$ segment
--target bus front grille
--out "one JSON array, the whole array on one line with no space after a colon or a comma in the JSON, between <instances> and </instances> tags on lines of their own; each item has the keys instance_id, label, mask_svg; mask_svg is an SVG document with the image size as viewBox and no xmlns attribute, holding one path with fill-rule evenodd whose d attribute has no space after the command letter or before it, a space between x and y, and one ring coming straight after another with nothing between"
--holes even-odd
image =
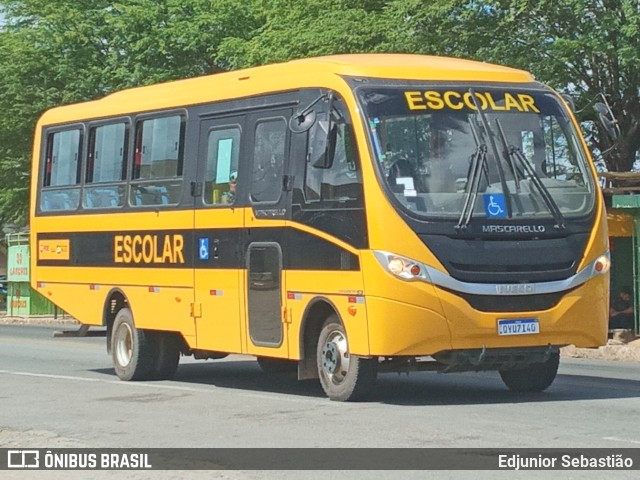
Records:
<instances>
[{"instance_id":1,"label":"bus front grille","mask_svg":"<svg viewBox=\"0 0 640 480\"><path fill-rule=\"evenodd\" d=\"M540 311L547 310L557 305L567 291L534 295L515 295L511 296L497 295L476 295L457 292L457 294L465 300L474 309L485 312L511 312Z\"/></svg>"}]
</instances>

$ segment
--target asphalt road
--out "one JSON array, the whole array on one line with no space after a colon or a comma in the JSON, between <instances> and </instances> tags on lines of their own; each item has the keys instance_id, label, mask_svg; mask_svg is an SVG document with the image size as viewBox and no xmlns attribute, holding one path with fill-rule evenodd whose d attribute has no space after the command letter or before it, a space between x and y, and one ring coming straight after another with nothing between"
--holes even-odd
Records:
<instances>
[{"instance_id":1,"label":"asphalt road","mask_svg":"<svg viewBox=\"0 0 640 480\"><path fill-rule=\"evenodd\" d=\"M640 410L640 364L563 358L556 381L544 394L513 394L506 389L496 372L439 375L434 373L382 374L370 402L342 403L328 401L316 381L299 382L292 378L264 375L252 357L230 356L223 360L196 361L184 356L174 381L122 382L115 375L102 337L53 338L54 327L0 325L0 448L125 447L394 447L589 448L640 448L638 417ZM216 478L237 478L237 472L216 473ZM256 472L245 472L247 478L263 478ZM569 478L585 478L588 472L578 472ZM508 472L486 472L488 479ZM368 478L388 478L372 471ZM301 478L292 474L267 478ZM31 478L13 473L13 478ZM167 478L192 478L173 475Z\"/></svg>"}]
</instances>

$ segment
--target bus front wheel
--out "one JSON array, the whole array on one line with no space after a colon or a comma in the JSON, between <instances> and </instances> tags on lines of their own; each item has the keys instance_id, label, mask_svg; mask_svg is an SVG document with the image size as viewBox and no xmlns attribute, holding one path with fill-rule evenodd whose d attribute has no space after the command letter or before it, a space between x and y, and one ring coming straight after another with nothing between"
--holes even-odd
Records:
<instances>
[{"instance_id":1,"label":"bus front wheel","mask_svg":"<svg viewBox=\"0 0 640 480\"><path fill-rule=\"evenodd\" d=\"M517 392L541 392L548 388L553 382L556 376L559 365L559 352L555 352L544 362L531 364L524 368L505 370L499 371L501 377L506 386L512 391Z\"/></svg>"},{"instance_id":2,"label":"bus front wheel","mask_svg":"<svg viewBox=\"0 0 640 480\"><path fill-rule=\"evenodd\" d=\"M330 399L336 401L348 401L361 400L372 389L377 373L377 363L375 359L366 359L350 354L346 334L343 326L335 315L331 315L325 322L319 336L317 350L317 366L320 382L325 392Z\"/></svg>"},{"instance_id":3,"label":"bus front wheel","mask_svg":"<svg viewBox=\"0 0 640 480\"><path fill-rule=\"evenodd\" d=\"M154 357L154 348L149 333L144 330L135 328L132 314L129 308L123 308L116 314L112 330L112 358L116 374L122 381L151 379Z\"/></svg>"}]
</instances>

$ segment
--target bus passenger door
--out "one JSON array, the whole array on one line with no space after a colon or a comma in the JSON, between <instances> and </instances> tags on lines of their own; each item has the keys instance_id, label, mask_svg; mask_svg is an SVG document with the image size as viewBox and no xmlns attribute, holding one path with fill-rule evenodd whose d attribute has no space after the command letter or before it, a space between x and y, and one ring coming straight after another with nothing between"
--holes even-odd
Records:
<instances>
[{"instance_id":1,"label":"bus passenger door","mask_svg":"<svg viewBox=\"0 0 640 480\"><path fill-rule=\"evenodd\" d=\"M251 114L248 118L247 131L249 138L246 170L250 172L248 187L248 201L250 208L245 209L245 251L247 271L245 277L247 318L246 324L247 353L259 356L288 358L288 320L285 313L287 298L283 270L286 266L287 230L287 219L290 215L290 192L291 178L288 174L290 135L288 124L293 109L280 109Z\"/></svg>"},{"instance_id":2,"label":"bus passenger door","mask_svg":"<svg viewBox=\"0 0 640 480\"><path fill-rule=\"evenodd\" d=\"M244 268L243 252L240 247L244 220L243 209L237 207L240 200L235 187L243 181L240 160L244 131L245 116L229 116L201 120L198 153L197 179L192 185L195 206L194 215L194 313L198 349L234 353L242 352L242 325L244 297L242 281Z\"/></svg>"}]
</instances>

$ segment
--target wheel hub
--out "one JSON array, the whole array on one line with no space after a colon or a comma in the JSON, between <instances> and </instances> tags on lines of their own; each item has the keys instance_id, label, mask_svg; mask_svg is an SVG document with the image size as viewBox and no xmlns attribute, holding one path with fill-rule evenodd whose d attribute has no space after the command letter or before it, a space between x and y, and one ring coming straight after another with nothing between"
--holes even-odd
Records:
<instances>
[{"instance_id":1,"label":"wheel hub","mask_svg":"<svg viewBox=\"0 0 640 480\"><path fill-rule=\"evenodd\" d=\"M339 355L338 350L335 344L331 343L327 343L323 349L322 355L323 361L323 367L327 373L331 374L335 373L339 364Z\"/></svg>"},{"instance_id":2,"label":"wheel hub","mask_svg":"<svg viewBox=\"0 0 640 480\"><path fill-rule=\"evenodd\" d=\"M347 341L345 335L339 331L332 331L329 336L322 350L322 367L330 381L336 384L340 384L344 381L349 369L349 357Z\"/></svg>"},{"instance_id":3,"label":"wheel hub","mask_svg":"<svg viewBox=\"0 0 640 480\"><path fill-rule=\"evenodd\" d=\"M128 325L124 324L121 324L117 331L115 350L116 348L116 356L118 363L125 368L131 362L133 350L133 333Z\"/></svg>"}]
</instances>

